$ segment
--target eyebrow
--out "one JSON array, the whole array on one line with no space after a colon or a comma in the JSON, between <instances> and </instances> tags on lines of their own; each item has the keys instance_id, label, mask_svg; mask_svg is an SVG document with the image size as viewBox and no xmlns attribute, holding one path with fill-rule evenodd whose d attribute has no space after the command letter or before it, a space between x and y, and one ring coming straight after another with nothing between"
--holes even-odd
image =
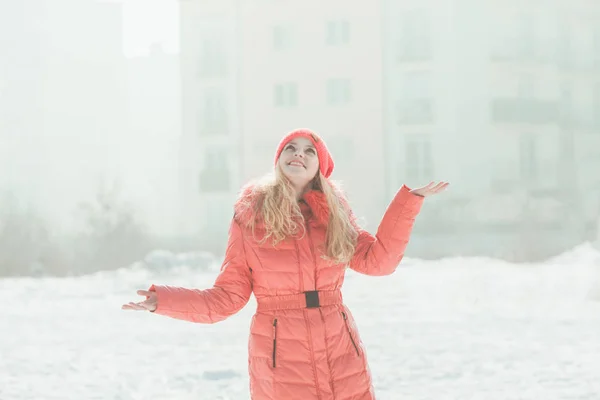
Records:
<instances>
[{"instance_id":1,"label":"eyebrow","mask_svg":"<svg viewBox=\"0 0 600 400\"><path fill-rule=\"evenodd\" d=\"M298 146L299 146L298 143L292 140L287 144L292 144ZM306 146L304 147L315 149L315 147L311 144L309 144Z\"/></svg>"}]
</instances>

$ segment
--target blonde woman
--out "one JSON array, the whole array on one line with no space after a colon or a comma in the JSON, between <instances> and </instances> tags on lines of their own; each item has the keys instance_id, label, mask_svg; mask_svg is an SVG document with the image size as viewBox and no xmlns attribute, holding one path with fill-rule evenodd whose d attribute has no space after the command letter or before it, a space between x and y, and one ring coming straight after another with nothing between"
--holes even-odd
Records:
<instances>
[{"instance_id":1,"label":"blonde woman","mask_svg":"<svg viewBox=\"0 0 600 400\"><path fill-rule=\"evenodd\" d=\"M244 187L235 205L226 252L220 273L212 287L204 290L154 285L147 291L141 290L137 293L147 297L145 301L123 305L124 310L146 310L169 317L200 323L213 323L221 321L241 310L254 292L257 302L257 309L252 320L249 339L249 366L251 399L256 400L347 400L369 400L375 397L365 351L351 312L343 303L341 289L347 267L367 275L387 275L393 273L403 256L415 218L419 212L424 198L444 190L449 183L442 182L411 190L405 185L398 191L385 213L375 236L359 227L342 193L328 179L334 169L334 163L324 141L312 131L303 129L291 132L282 139L275 154L275 177Z\"/></svg>"}]
</instances>

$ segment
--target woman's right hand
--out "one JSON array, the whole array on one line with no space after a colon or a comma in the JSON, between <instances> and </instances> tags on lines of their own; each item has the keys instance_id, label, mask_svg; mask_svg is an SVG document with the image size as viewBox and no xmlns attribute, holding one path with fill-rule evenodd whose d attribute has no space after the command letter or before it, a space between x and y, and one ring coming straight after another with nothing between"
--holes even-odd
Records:
<instances>
[{"instance_id":1,"label":"woman's right hand","mask_svg":"<svg viewBox=\"0 0 600 400\"><path fill-rule=\"evenodd\" d=\"M136 294L143 296L147 296L146 300L137 303L131 302L127 304L122 305L122 310L134 310L151 311L155 311L157 307L157 296L154 291L138 290Z\"/></svg>"}]
</instances>

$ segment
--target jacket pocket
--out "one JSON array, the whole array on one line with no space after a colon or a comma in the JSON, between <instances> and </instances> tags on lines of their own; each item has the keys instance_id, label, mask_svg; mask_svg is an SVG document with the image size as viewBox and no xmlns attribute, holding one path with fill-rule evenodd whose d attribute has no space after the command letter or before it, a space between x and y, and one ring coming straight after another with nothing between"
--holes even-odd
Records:
<instances>
[{"instance_id":1,"label":"jacket pocket","mask_svg":"<svg viewBox=\"0 0 600 400\"><path fill-rule=\"evenodd\" d=\"M356 352L357 356L360 356L360 353L358 347L350 329L350 328L347 315L344 311L341 311L348 334L348 335Z\"/></svg>"},{"instance_id":2,"label":"jacket pocket","mask_svg":"<svg viewBox=\"0 0 600 400\"><path fill-rule=\"evenodd\" d=\"M272 365L274 369L276 366L276 359L277 339L277 324L278 320L274 318L273 323L273 339L272 358Z\"/></svg>"}]
</instances>

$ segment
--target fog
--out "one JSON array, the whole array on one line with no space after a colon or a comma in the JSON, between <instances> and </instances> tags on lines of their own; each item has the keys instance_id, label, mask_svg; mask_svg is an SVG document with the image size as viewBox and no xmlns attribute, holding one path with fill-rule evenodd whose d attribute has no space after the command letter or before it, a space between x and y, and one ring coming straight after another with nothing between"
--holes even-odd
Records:
<instances>
[{"instance_id":1,"label":"fog","mask_svg":"<svg viewBox=\"0 0 600 400\"><path fill-rule=\"evenodd\" d=\"M404 183L414 187L435 180L450 180L451 190L426 204L418 220L410 254L425 258L470 255L525 261L553 256L585 242L599 244L600 196L600 5L592 2L416 1L249 2L200 0L158 1L25 0L0 3L0 275L75 274L127 266L154 250L222 252L235 195L243 183L270 171L277 142L289 130L302 126L316 129L331 147L336 163L334 178L343 182L357 213L372 232L396 190Z\"/></svg>"}]
</instances>

